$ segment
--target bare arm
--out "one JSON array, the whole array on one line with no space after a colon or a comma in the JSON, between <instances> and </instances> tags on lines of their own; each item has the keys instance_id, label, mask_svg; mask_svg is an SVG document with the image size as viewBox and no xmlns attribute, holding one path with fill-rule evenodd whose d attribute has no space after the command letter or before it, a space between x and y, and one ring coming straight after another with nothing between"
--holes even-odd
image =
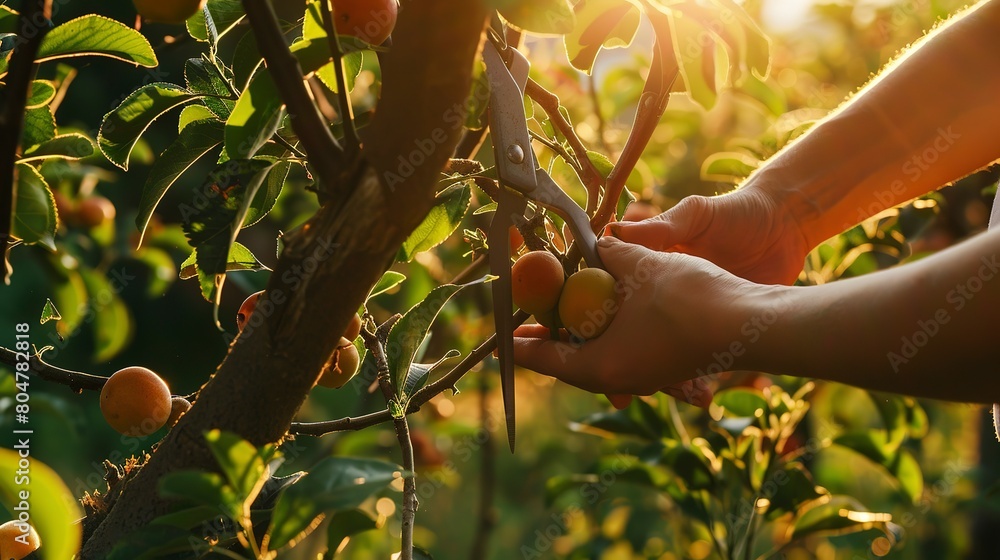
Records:
<instances>
[{"instance_id":1,"label":"bare arm","mask_svg":"<svg viewBox=\"0 0 1000 560\"><path fill-rule=\"evenodd\" d=\"M813 247L878 212L934 190L993 162L1000 156L1000 30L1000 0L982 2L936 29L834 113L766 164L744 186L767 192L797 220L808 247Z\"/></svg>"},{"instance_id":2,"label":"bare arm","mask_svg":"<svg viewBox=\"0 0 1000 560\"><path fill-rule=\"evenodd\" d=\"M748 343L744 367L821 378L867 388L949 400L986 403L1000 400L1000 348L996 338L1000 325L1000 231L990 231L918 262L872 274L813 287L774 287L758 293L750 327L743 327L743 334L759 335L759 344Z\"/></svg>"}]
</instances>

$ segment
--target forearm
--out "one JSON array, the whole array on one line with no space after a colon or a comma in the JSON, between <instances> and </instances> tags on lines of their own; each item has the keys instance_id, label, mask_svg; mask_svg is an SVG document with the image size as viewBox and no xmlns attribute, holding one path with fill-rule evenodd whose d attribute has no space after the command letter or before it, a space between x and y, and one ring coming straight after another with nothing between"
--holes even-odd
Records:
<instances>
[{"instance_id":1,"label":"forearm","mask_svg":"<svg viewBox=\"0 0 1000 560\"><path fill-rule=\"evenodd\" d=\"M844 105L759 169L743 187L767 190L797 221L810 248L884 209L923 195L993 162L1000 154L997 144L1000 127L1000 56L1000 0L982 3L940 27Z\"/></svg>"},{"instance_id":2,"label":"forearm","mask_svg":"<svg viewBox=\"0 0 1000 560\"><path fill-rule=\"evenodd\" d=\"M761 295L759 309L769 309L775 319L755 344L749 346L745 366L770 372L814 377L867 388L941 399L982 403L1000 400L1000 231L986 233L921 261L865 276L813 287L773 287Z\"/></svg>"}]
</instances>

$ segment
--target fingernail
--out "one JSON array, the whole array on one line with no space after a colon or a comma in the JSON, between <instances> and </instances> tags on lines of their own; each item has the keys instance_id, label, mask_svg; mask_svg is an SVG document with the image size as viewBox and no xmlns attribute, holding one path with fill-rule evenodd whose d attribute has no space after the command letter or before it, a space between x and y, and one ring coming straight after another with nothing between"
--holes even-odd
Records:
<instances>
[{"instance_id":1,"label":"fingernail","mask_svg":"<svg viewBox=\"0 0 1000 560\"><path fill-rule=\"evenodd\" d=\"M616 237L620 236L622 226L618 223L611 223L606 226L605 231L605 235L608 235Z\"/></svg>"},{"instance_id":2,"label":"fingernail","mask_svg":"<svg viewBox=\"0 0 1000 560\"><path fill-rule=\"evenodd\" d=\"M601 247L606 248L620 242L616 237L605 236L598 239L598 246Z\"/></svg>"}]
</instances>

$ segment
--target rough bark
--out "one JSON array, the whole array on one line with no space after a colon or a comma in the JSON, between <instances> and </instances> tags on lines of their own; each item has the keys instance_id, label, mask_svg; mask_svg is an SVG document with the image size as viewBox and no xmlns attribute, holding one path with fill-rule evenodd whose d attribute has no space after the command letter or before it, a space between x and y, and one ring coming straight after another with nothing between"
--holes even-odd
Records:
<instances>
[{"instance_id":1,"label":"rough bark","mask_svg":"<svg viewBox=\"0 0 1000 560\"><path fill-rule=\"evenodd\" d=\"M100 559L122 536L168 511L170 505L157 497L156 484L163 475L181 469L218 469L201 435L212 428L233 431L256 445L281 441L351 317L405 239L431 207L438 176L459 140L462 126L454 126L451 111L461 110L471 85L471 71L488 14L481 0L404 1L391 52L385 57L383 97L374 120L367 131L360 170L344 191L350 193L346 200L332 200L301 229L286 237L286 248L269 282L267 298L257 308L265 316L260 326L246 329L233 343L225 360L202 390L193 407L167 435L149 461L125 489L112 510L84 545L81 559ZM402 170L399 162L429 140L435 147ZM308 154L321 159L325 154Z\"/></svg>"}]
</instances>

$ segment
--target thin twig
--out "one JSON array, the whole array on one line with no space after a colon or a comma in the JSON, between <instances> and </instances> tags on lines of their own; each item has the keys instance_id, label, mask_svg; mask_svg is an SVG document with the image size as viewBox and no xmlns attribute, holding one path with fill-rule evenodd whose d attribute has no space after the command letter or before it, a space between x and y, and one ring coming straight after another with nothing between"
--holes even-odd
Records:
<instances>
[{"instance_id":1,"label":"thin twig","mask_svg":"<svg viewBox=\"0 0 1000 560\"><path fill-rule=\"evenodd\" d=\"M418 502L416 492L413 445L410 436L407 421L407 414L392 415L395 430L402 454L403 468L411 474L404 478L400 560L413 560L413 533ZM382 341L377 334L361 329L361 335L367 348L373 355L378 371L378 382L386 400L388 413L399 406L390 378L390 373Z\"/></svg>"},{"instance_id":2,"label":"thin twig","mask_svg":"<svg viewBox=\"0 0 1000 560\"><path fill-rule=\"evenodd\" d=\"M8 252L12 242L12 219L17 182L16 171L17 152L19 147L28 95L36 67L35 60L40 45L49 28L51 13L51 0L29 0L22 5L22 12L17 22L18 37L14 52L11 57L5 82L3 106L0 110L0 152L0 275L6 284L10 284L7 263Z\"/></svg>"},{"instance_id":3,"label":"thin twig","mask_svg":"<svg viewBox=\"0 0 1000 560\"><path fill-rule=\"evenodd\" d=\"M344 168L344 152L319 113L306 87L300 65L287 46L275 13L268 0L243 0L243 5L268 70L289 112L292 127L307 153L311 155L309 160L325 189L333 195L337 187L340 170Z\"/></svg>"},{"instance_id":4,"label":"thin twig","mask_svg":"<svg viewBox=\"0 0 1000 560\"><path fill-rule=\"evenodd\" d=\"M606 154L610 154L611 150L606 135L607 128L606 121L601 110L600 101L597 89L596 78L592 72L588 77L588 90L593 106L593 110L598 122L597 130L599 143Z\"/></svg>"},{"instance_id":5,"label":"thin twig","mask_svg":"<svg viewBox=\"0 0 1000 560\"><path fill-rule=\"evenodd\" d=\"M437 380L426 385L411 396L405 413L410 414L419 411L421 406L429 401L435 396L449 389L455 390L455 385L473 367L491 354L497 347L495 334L485 341L445 375ZM312 423L293 423L289 432L293 434L319 436L334 432L345 431L355 431L392 420L388 411L378 411L364 416ZM520 310L513 315L513 326L517 327L525 322L530 315Z\"/></svg>"},{"instance_id":6,"label":"thin twig","mask_svg":"<svg viewBox=\"0 0 1000 560\"><path fill-rule=\"evenodd\" d=\"M76 393L86 390L100 391L107 380L107 377L93 375L64 369L49 364L42 360L38 354L29 356L29 371L42 379L67 386ZM13 367L17 364L23 362L18 353L0 346L0 363Z\"/></svg>"},{"instance_id":7,"label":"thin twig","mask_svg":"<svg viewBox=\"0 0 1000 560\"><path fill-rule=\"evenodd\" d=\"M533 130L528 129L531 137L551 150L573 168L576 173L582 178L585 172L574 156L569 154L561 144L552 140Z\"/></svg>"},{"instance_id":8,"label":"thin twig","mask_svg":"<svg viewBox=\"0 0 1000 560\"><path fill-rule=\"evenodd\" d=\"M481 446L482 450L480 476L480 498L478 510L476 531L470 554L470 560L479 560L487 557L487 552L491 535L496 525L496 518L494 510L495 487L496 481L496 446L487 427L489 419L489 384L485 373L480 372L479 377L479 409L481 425L480 429L486 437Z\"/></svg>"},{"instance_id":9,"label":"thin twig","mask_svg":"<svg viewBox=\"0 0 1000 560\"><path fill-rule=\"evenodd\" d=\"M346 72L343 62L344 53L341 47L328 0L320 0L320 6L323 23L329 43L335 69L340 116L342 120L347 154L349 158L353 158L360 150L360 139L354 123L354 115L346 80Z\"/></svg>"},{"instance_id":10,"label":"thin twig","mask_svg":"<svg viewBox=\"0 0 1000 560\"><path fill-rule=\"evenodd\" d=\"M605 181L588 156L588 151L570 123L565 118L559 110L560 102L557 95L549 91L530 78L525 87L525 94L539 104L547 114L550 120L559 132L566 138L578 161L581 172L581 179L588 192L587 214L592 214L597 207L600 198L600 194Z\"/></svg>"}]
</instances>

